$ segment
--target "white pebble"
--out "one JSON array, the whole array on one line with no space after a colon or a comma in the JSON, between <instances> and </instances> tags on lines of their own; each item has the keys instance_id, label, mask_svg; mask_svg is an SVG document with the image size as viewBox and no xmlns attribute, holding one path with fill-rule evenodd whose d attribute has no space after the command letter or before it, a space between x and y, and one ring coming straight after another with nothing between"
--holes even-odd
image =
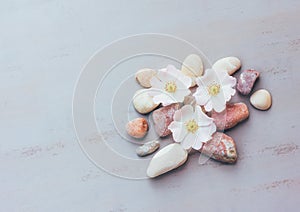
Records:
<instances>
[{"instance_id":1,"label":"white pebble","mask_svg":"<svg viewBox=\"0 0 300 212\"><path fill-rule=\"evenodd\" d=\"M194 86L196 85L195 80L195 78L203 75L203 64L201 59L200 56L199 56L195 54L191 54L187 56L183 62L181 69L182 73L192 78L192 86Z\"/></svg>"},{"instance_id":2,"label":"white pebble","mask_svg":"<svg viewBox=\"0 0 300 212\"><path fill-rule=\"evenodd\" d=\"M146 88L150 88L151 86L150 81L152 77L156 75L157 71L152 69L146 68L139 70L135 75L135 77L138 83L142 86Z\"/></svg>"},{"instance_id":3,"label":"white pebble","mask_svg":"<svg viewBox=\"0 0 300 212\"><path fill-rule=\"evenodd\" d=\"M188 154L187 153L187 152L181 145L176 143L172 143L165 147L155 154L150 163L147 170L147 175L151 178L153 178L172 170L184 164L187 159Z\"/></svg>"},{"instance_id":4,"label":"white pebble","mask_svg":"<svg viewBox=\"0 0 300 212\"><path fill-rule=\"evenodd\" d=\"M141 89L135 92L133 99L133 104L135 108L137 111L138 112L142 114L146 114L154 110L159 104L155 104L153 101L153 97L149 95L149 93L148 89Z\"/></svg>"},{"instance_id":5,"label":"white pebble","mask_svg":"<svg viewBox=\"0 0 300 212\"><path fill-rule=\"evenodd\" d=\"M230 76L231 75L234 74L241 66L241 61L236 57L228 57L217 60L213 65L212 68L217 71L220 70L226 70Z\"/></svg>"},{"instance_id":6,"label":"white pebble","mask_svg":"<svg viewBox=\"0 0 300 212\"><path fill-rule=\"evenodd\" d=\"M256 108L262 110L267 110L271 107L272 103L272 99L271 95L268 91L264 89L259 89L261 90L258 90L251 95L250 100L251 104Z\"/></svg>"}]
</instances>

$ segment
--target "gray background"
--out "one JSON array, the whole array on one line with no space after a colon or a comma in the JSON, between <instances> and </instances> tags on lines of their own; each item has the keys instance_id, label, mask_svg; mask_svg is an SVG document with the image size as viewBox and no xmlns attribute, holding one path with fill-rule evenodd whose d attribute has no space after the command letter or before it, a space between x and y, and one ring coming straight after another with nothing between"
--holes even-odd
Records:
<instances>
[{"instance_id":1,"label":"gray background","mask_svg":"<svg viewBox=\"0 0 300 212\"><path fill-rule=\"evenodd\" d=\"M1 0L0 12L0 134L1 138L0 147L0 211L171 211L210 211L223 210L227 211L254 210L296 210L298 206L297 202L300 190L300 154L297 133L299 117L299 70L300 30L299 25L300 1L192 1L188 2L170 1L71 1L50 0L6 1ZM166 33L177 36L189 41L205 52L210 60L214 61L220 57L233 55L241 57L243 68L255 68L261 72L261 78L254 89L265 87L272 92L274 105L268 112L262 112L249 107L251 115L249 120L228 132L236 141L240 158L236 165L225 165L210 161L204 166L197 166L198 155L192 156L184 167L154 180L127 180L111 176L94 166L82 152L77 142L72 122L71 106L73 90L81 69L97 49L121 37L144 32ZM248 104L248 98L241 99Z\"/></svg>"}]
</instances>

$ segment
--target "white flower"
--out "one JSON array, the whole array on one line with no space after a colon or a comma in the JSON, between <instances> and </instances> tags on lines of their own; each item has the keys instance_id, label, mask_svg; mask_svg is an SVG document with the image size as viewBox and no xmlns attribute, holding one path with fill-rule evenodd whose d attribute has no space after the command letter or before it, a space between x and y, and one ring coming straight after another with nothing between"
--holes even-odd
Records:
<instances>
[{"instance_id":1,"label":"white flower","mask_svg":"<svg viewBox=\"0 0 300 212\"><path fill-rule=\"evenodd\" d=\"M236 84L236 79L228 75L227 71L220 70L216 71L212 69L206 69L204 76L200 77L196 79L197 85L199 86L196 91L193 95L198 105L204 106L206 111L211 111L213 108L217 112L222 112L226 107L226 102L228 102L235 93L237 91L233 88Z\"/></svg>"},{"instance_id":2,"label":"white flower","mask_svg":"<svg viewBox=\"0 0 300 212\"><path fill-rule=\"evenodd\" d=\"M152 91L156 91L151 93L153 97L153 101L155 104L162 103L163 106L169 105L173 103L182 102L183 102L185 96L189 95L191 92L189 89L192 83L191 78L186 76L178 70L172 65L168 65L165 69L158 70L158 72L150 81Z\"/></svg>"},{"instance_id":3,"label":"white flower","mask_svg":"<svg viewBox=\"0 0 300 212\"><path fill-rule=\"evenodd\" d=\"M185 105L179 110L175 112L174 117L174 121L167 127L171 130L173 137L174 141L180 143L184 147L182 148L188 149L192 148L197 150L201 149L202 145L208 141L212 138L212 134L216 131L216 126L213 122L213 119L204 114L199 105L195 107L195 112L191 105Z\"/></svg>"}]
</instances>

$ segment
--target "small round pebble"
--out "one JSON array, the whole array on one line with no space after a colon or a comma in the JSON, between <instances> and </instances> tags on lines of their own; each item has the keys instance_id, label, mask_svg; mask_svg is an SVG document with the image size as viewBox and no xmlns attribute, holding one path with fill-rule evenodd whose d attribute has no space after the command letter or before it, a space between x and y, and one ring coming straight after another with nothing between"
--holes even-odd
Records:
<instances>
[{"instance_id":1,"label":"small round pebble","mask_svg":"<svg viewBox=\"0 0 300 212\"><path fill-rule=\"evenodd\" d=\"M253 93L250 98L250 103L256 108L260 110L267 110L271 107L272 103L272 99L271 95L268 91L264 89L260 89Z\"/></svg>"},{"instance_id":2,"label":"small round pebble","mask_svg":"<svg viewBox=\"0 0 300 212\"><path fill-rule=\"evenodd\" d=\"M146 119L144 118L137 118L128 122L126 126L126 130L129 135L135 138L143 138L146 134L148 130L148 123Z\"/></svg>"},{"instance_id":3,"label":"small round pebble","mask_svg":"<svg viewBox=\"0 0 300 212\"><path fill-rule=\"evenodd\" d=\"M157 71L152 69L146 68L139 70L135 75L135 77L137 81L142 87L149 88L151 87L150 81L152 77L156 75Z\"/></svg>"}]
</instances>

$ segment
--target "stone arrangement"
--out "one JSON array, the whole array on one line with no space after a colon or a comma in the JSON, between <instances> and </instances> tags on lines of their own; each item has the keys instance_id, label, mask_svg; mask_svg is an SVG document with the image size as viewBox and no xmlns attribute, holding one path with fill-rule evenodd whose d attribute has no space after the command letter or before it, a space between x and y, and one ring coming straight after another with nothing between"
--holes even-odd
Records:
<instances>
[{"instance_id":1,"label":"stone arrangement","mask_svg":"<svg viewBox=\"0 0 300 212\"><path fill-rule=\"evenodd\" d=\"M173 66L169 66L165 69L159 70L154 70L149 68L145 68L138 71L135 76L136 80L143 88L137 91L133 96L133 105L137 112L144 115L149 113L153 121L155 131L159 137L170 136L175 142L166 146L157 152L152 158L147 170L147 174L151 179L170 171L184 164L187 159L191 149L195 149L208 157L220 162L232 164L236 162L238 158L235 140L223 132L234 127L245 120L249 117L249 110L246 104L242 102L230 102L231 97L236 94L235 89L242 95L246 96L251 94L256 81L260 76L260 73L253 69L246 69L236 78L231 76L241 68L241 62L239 58L235 57L227 57L219 59L213 64L212 69L205 70L200 56L191 53L183 62L180 71ZM127 133L134 138L142 139L148 133L148 121L144 118L138 118L128 122L126 126ZM271 94L266 89L261 89L254 92L250 98L250 102L253 107L259 110L268 110L272 104ZM136 150L138 156L143 157L152 154L160 148L160 140L154 140L139 146ZM214 76L216 80L210 82ZM162 93L158 92L160 88Z\"/></svg>"}]
</instances>

